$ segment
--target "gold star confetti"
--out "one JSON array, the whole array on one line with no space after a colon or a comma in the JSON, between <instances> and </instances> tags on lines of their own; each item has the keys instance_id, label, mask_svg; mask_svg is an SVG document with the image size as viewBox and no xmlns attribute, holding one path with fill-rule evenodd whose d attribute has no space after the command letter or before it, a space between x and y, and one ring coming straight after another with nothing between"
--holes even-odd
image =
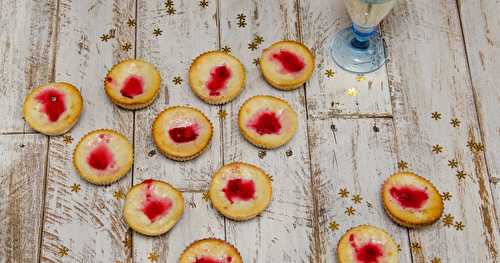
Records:
<instances>
[{"instance_id":1,"label":"gold star confetti","mask_svg":"<svg viewBox=\"0 0 500 263\"><path fill-rule=\"evenodd\" d=\"M420 243L417 242L413 242L411 245L411 249L414 250L420 250L421 248L421 247Z\"/></svg>"},{"instance_id":2,"label":"gold star confetti","mask_svg":"<svg viewBox=\"0 0 500 263\"><path fill-rule=\"evenodd\" d=\"M132 244L132 241L127 235L123 241L122 240L123 245L127 248L131 248Z\"/></svg>"},{"instance_id":3,"label":"gold star confetti","mask_svg":"<svg viewBox=\"0 0 500 263\"><path fill-rule=\"evenodd\" d=\"M355 214L356 210L351 206L351 207L346 208L345 213L347 216L351 216Z\"/></svg>"},{"instance_id":4,"label":"gold star confetti","mask_svg":"<svg viewBox=\"0 0 500 263\"><path fill-rule=\"evenodd\" d=\"M63 257L68 255L69 253L69 249L66 247L61 245L58 249L57 255L58 253L59 257Z\"/></svg>"},{"instance_id":5,"label":"gold star confetti","mask_svg":"<svg viewBox=\"0 0 500 263\"><path fill-rule=\"evenodd\" d=\"M273 176L268 175L269 180L272 182L274 181Z\"/></svg>"},{"instance_id":6,"label":"gold star confetti","mask_svg":"<svg viewBox=\"0 0 500 263\"><path fill-rule=\"evenodd\" d=\"M341 188L343 189L340 189L339 193L338 193L341 198L347 198L349 195L349 191L345 188Z\"/></svg>"},{"instance_id":7,"label":"gold star confetti","mask_svg":"<svg viewBox=\"0 0 500 263\"><path fill-rule=\"evenodd\" d=\"M133 46L129 43L124 43L126 44L123 44L121 48L123 51L128 52L132 47Z\"/></svg>"},{"instance_id":8,"label":"gold star confetti","mask_svg":"<svg viewBox=\"0 0 500 263\"><path fill-rule=\"evenodd\" d=\"M454 225L455 229L458 231L464 231L462 230L466 227L465 226L462 221L456 221Z\"/></svg>"},{"instance_id":9,"label":"gold star confetti","mask_svg":"<svg viewBox=\"0 0 500 263\"><path fill-rule=\"evenodd\" d=\"M183 80L180 76L175 76L177 77L174 77L172 81L173 81L174 84L179 85L181 84Z\"/></svg>"},{"instance_id":10,"label":"gold star confetti","mask_svg":"<svg viewBox=\"0 0 500 263\"><path fill-rule=\"evenodd\" d=\"M264 40L264 38L262 36L256 35L254 39L254 42L258 45L262 44Z\"/></svg>"},{"instance_id":11,"label":"gold star confetti","mask_svg":"<svg viewBox=\"0 0 500 263\"><path fill-rule=\"evenodd\" d=\"M70 186L71 190L71 192L73 192L78 193L81 189L81 188L80 184L74 183L74 184Z\"/></svg>"},{"instance_id":12,"label":"gold star confetti","mask_svg":"<svg viewBox=\"0 0 500 263\"><path fill-rule=\"evenodd\" d=\"M227 113L226 111L221 109L220 111L219 109L218 115L220 119L225 119L227 117Z\"/></svg>"},{"instance_id":13,"label":"gold star confetti","mask_svg":"<svg viewBox=\"0 0 500 263\"><path fill-rule=\"evenodd\" d=\"M453 118L450 120L450 124L454 127L459 127L461 122L460 122L458 118Z\"/></svg>"},{"instance_id":14,"label":"gold star confetti","mask_svg":"<svg viewBox=\"0 0 500 263\"><path fill-rule=\"evenodd\" d=\"M441 113L437 112L432 112L431 114L431 118L435 119L433 120L437 120L441 119Z\"/></svg>"},{"instance_id":15,"label":"gold star confetti","mask_svg":"<svg viewBox=\"0 0 500 263\"><path fill-rule=\"evenodd\" d=\"M401 252L402 250L400 244L398 244L397 247L398 252Z\"/></svg>"},{"instance_id":16,"label":"gold star confetti","mask_svg":"<svg viewBox=\"0 0 500 263\"><path fill-rule=\"evenodd\" d=\"M443 151L443 147L438 144L434 145L432 147L432 152L436 154L442 153Z\"/></svg>"},{"instance_id":17,"label":"gold star confetti","mask_svg":"<svg viewBox=\"0 0 500 263\"><path fill-rule=\"evenodd\" d=\"M262 151L262 150L258 152L258 156L261 160L262 159L266 156L266 151Z\"/></svg>"},{"instance_id":18,"label":"gold star confetti","mask_svg":"<svg viewBox=\"0 0 500 263\"><path fill-rule=\"evenodd\" d=\"M293 151L290 149L286 151L286 155L287 157L291 157L293 155Z\"/></svg>"},{"instance_id":19,"label":"gold star confetti","mask_svg":"<svg viewBox=\"0 0 500 263\"><path fill-rule=\"evenodd\" d=\"M202 199L207 202L209 202L210 199L209 196L208 192L204 192L203 195Z\"/></svg>"},{"instance_id":20,"label":"gold star confetti","mask_svg":"<svg viewBox=\"0 0 500 263\"><path fill-rule=\"evenodd\" d=\"M458 161L455 159L451 159L453 160L448 160L448 165L450 168L454 168L458 167Z\"/></svg>"},{"instance_id":21,"label":"gold star confetti","mask_svg":"<svg viewBox=\"0 0 500 263\"><path fill-rule=\"evenodd\" d=\"M110 38L115 38L116 36L116 29L110 29L109 34Z\"/></svg>"},{"instance_id":22,"label":"gold star confetti","mask_svg":"<svg viewBox=\"0 0 500 263\"><path fill-rule=\"evenodd\" d=\"M360 204L362 200L362 197L358 194L355 195L354 194L351 200L356 204Z\"/></svg>"},{"instance_id":23,"label":"gold star confetti","mask_svg":"<svg viewBox=\"0 0 500 263\"><path fill-rule=\"evenodd\" d=\"M339 229L339 225L336 221L332 221L329 225L329 229L334 232Z\"/></svg>"},{"instance_id":24,"label":"gold star confetti","mask_svg":"<svg viewBox=\"0 0 500 263\"><path fill-rule=\"evenodd\" d=\"M148 256L148 260L151 262L157 262L159 258L159 256L156 252L152 251L153 252L150 252Z\"/></svg>"},{"instance_id":25,"label":"gold star confetti","mask_svg":"<svg viewBox=\"0 0 500 263\"><path fill-rule=\"evenodd\" d=\"M325 71L325 75L329 78L330 78L334 77L335 73L332 69L328 69Z\"/></svg>"},{"instance_id":26,"label":"gold star confetti","mask_svg":"<svg viewBox=\"0 0 500 263\"><path fill-rule=\"evenodd\" d=\"M456 176L459 180L460 181L464 180L466 176L466 173L462 170L458 171L457 170Z\"/></svg>"},{"instance_id":27,"label":"gold star confetti","mask_svg":"<svg viewBox=\"0 0 500 263\"><path fill-rule=\"evenodd\" d=\"M367 207L370 208L371 208L374 206L369 202L367 200L366 204L367 202Z\"/></svg>"},{"instance_id":28,"label":"gold star confetti","mask_svg":"<svg viewBox=\"0 0 500 263\"><path fill-rule=\"evenodd\" d=\"M454 217L450 214L445 214L443 218L443 222L444 226L448 227L452 226L454 221Z\"/></svg>"},{"instance_id":29,"label":"gold star confetti","mask_svg":"<svg viewBox=\"0 0 500 263\"><path fill-rule=\"evenodd\" d=\"M176 14L176 9L172 7L169 7L167 10L167 14L169 15L173 15Z\"/></svg>"},{"instance_id":30,"label":"gold star confetti","mask_svg":"<svg viewBox=\"0 0 500 263\"><path fill-rule=\"evenodd\" d=\"M472 151L474 150L476 143L472 140L471 140L467 142L467 147Z\"/></svg>"},{"instance_id":31,"label":"gold star confetti","mask_svg":"<svg viewBox=\"0 0 500 263\"><path fill-rule=\"evenodd\" d=\"M199 3L200 7L205 8L209 7L208 6L208 1L206 0L201 0Z\"/></svg>"},{"instance_id":32,"label":"gold star confetti","mask_svg":"<svg viewBox=\"0 0 500 263\"><path fill-rule=\"evenodd\" d=\"M256 66L258 66L260 63L260 58L256 58L253 60L253 64Z\"/></svg>"},{"instance_id":33,"label":"gold star confetti","mask_svg":"<svg viewBox=\"0 0 500 263\"><path fill-rule=\"evenodd\" d=\"M63 142L66 144L71 144L73 140L72 136L70 135L64 135L63 138Z\"/></svg>"},{"instance_id":34,"label":"gold star confetti","mask_svg":"<svg viewBox=\"0 0 500 263\"><path fill-rule=\"evenodd\" d=\"M240 28L243 27L245 27L247 25L246 20L246 16L243 14L238 14L237 16L238 22L239 23L237 23Z\"/></svg>"},{"instance_id":35,"label":"gold star confetti","mask_svg":"<svg viewBox=\"0 0 500 263\"><path fill-rule=\"evenodd\" d=\"M129 27L133 27L136 26L136 21L133 19L128 19L127 24Z\"/></svg>"},{"instance_id":36,"label":"gold star confetti","mask_svg":"<svg viewBox=\"0 0 500 263\"><path fill-rule=\"evenodd\" d=\"M226 53L230 53L231 51L231 47L225 46L222 48L222 51Z\"/></svg>"},{"instance_id":37,"label":"gold star confetti","mask_svg":"<svg viewBox=\"0 0 500 263\"><path fill-rule=\"evenodd\" d=\"M480 143L476 143L474 146L474 150L477 152L484 151L484 145Z\"/></svg>"},{"instance_id":38,"label":"gold star confetti","mask_svg":"<svg viewBox=\"0 0 500 263\"><path fill-rule=\"evenodd\" d=\"M248 49L252 50L252 51L257 49L258 47L257 43L253 42L252 42L248 44Z\"/></svg>"},{"instance_id":39,"label":"gold star confetti","mask_svg":"<svg viewBox=\"0 0 500 263\"><path fill-rule=\"evenodd\" d=\"M360 82L366 79L364 75L357 75L355 79L356 79L356 81Z\"/></svg>"},{"instance_id":40,"label":"gold star confetti","mask_svg":"<svg viewBox=\"0 0 500 263\"><path fill-rule=\"evenodd\" d=\"M437 257L434 257L431 261L431 263L441 263L441 259Z\"/></svg>"},{"instance_id":41,"label":"gold star confetti","mask_svg":"<svg viewBox=\"0 0 500 263\"><path fill-rule=\"evenodd\" d=\"M124 198L125 196L125 194L120 190L116 191L115 191L113 195L116 200L119 200Z\"/></svg>"},{"instance_id":42,"label":"gold star confetti","mask_svg":"<svg viewBox=\"0 0 500 263\"><path fill-rule=\"evenodd\" d=\"M111 40L111 36L107 34L102 34L104 35L101 35L100 39L102 40L100 41L107 42L110 38Z\"/></svg>"},{"instance_id":43,"label":"gold star confetti","mask_svg":"<svg viewBox=\"0 0 500 263\"><path fill-rule=\"evenodd\" d=\"M444 201L448 201L451 200L452 196L449 192L443 192L442 195L441 195Z\"/></svg>"},{"instance_id":44,"label":"gold star confetti","mask_svg":"<svg viewBox=\"0 0 500 263\"><path fill-rule=\"evenodd\" d=\"M346 90L345 94L352 97L358 96L358 92L359 93L357 89L355 88L350 88Z\"/></svg>"},{"instance_id":45,"label":"gold star confetti","mask_svg":"<svg viewBox=\"0 0 500 263\"><path fill-rule=\"evenodd\" d=\"M163 32L160 28L155 28L153 31L153 35L157 37L162 35L162 31Z\"/></svg>"},{"instance_id":46,"label":"gold star confetti","mask_svg":"<svg viewBox=\"0 0 500 263\"><path fill-rule=\"evenodd\" d=\"M402 160L398 162L398 167L400 170L404 170L408 169L408 163Z\"/></svg>"},{"instance_id":47,"label":"gold star confetti","mask_svg":"<svg viewBox=\"0 0 500 263\"><path fill-rule=\"evenodd\" d=\"M167 0L164 4L164 5L166 9L170 8L174 6L174 2L171 0Z\"/></svg>"}]
</instances>

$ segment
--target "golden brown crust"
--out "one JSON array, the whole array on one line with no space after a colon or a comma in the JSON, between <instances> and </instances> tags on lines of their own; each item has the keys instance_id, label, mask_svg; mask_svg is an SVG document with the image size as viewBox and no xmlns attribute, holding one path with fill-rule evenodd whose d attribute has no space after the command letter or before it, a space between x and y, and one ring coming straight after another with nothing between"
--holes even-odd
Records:
<instances>
[{"instance_id":1,"label":"golden brown crust","mask_svg":"<svg viewBox=\"0 0 500 263\"><path fill-rule=\"evenodd\" d=\"M233 259L232 263L243 263L243 260L240 253L236 248L236 247L229 243L223 240L215 238L205 238L193 242L187 247L184 249L179 258L179 263L193 263L191 262L187 262L185 258L191 249L203 243L210 242L218 243L226 246L231 251L236 255L236 259L233 258Z\"/></svg>"}]
</instances>

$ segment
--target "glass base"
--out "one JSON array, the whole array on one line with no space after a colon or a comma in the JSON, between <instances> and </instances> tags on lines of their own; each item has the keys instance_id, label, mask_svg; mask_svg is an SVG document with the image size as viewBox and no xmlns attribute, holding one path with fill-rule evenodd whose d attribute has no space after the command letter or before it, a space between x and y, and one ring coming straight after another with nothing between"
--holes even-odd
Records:
<instances>
[{"instance_id":1,"label":"glass base","mask_svg":"<svg viewBox=\"0 0 500 263\"><path fill-rule=\"evenodd\" d=\"M382 40L376 32L369 40L369 46L365 49L355 48L351 43L354 38L352 27L349 27L337 33L332 42L330 48L330 53L335 63L345 70L355 73L361 74L373 72L381 67L385 64L386 59Z\"/></svg>"}]
</instances>

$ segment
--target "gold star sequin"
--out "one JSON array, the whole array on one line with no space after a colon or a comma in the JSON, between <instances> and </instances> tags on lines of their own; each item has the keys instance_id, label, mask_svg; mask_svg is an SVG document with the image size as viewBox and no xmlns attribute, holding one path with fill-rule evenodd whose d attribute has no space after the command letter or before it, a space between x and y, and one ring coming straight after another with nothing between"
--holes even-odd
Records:
<instances>
[{"instance_id":1,"label":"gold star sequin","mask_svg":"<svg viewBox=\"0 0 500 263\"><path fill-rule=\"evenodd\" d=\"M442 195L441 195L444 201L448 201L451 200L452 196L449 192L443 192Z\"/></svg>"},{"instance_id":2,"label":"gold star sequin","mask_svg":"<svg viewBox=\"0 0 500 263\"><path fill-rule=\"evenodd\" d=\"M157 252L151 251L153 252L150 252L148 256L148 260L151 262L157 262L159 258L159 254L158 256Z\"/></svg>"},{"instance_id":3,"label":"gold star sequin","mask_svg":"<svg viewBox=\"0 0 500 263\"><path fill-rule=\"evenodd\" d=\"M231 47L227 46L224 46L222 49L222 51L226 53L230 53L231 51Z\"/></svg>"},{"instance_id":4,"label":"gold star sequin","mask_svg":"<svg viewBox=\"0 0 500 263\"><path fill-rule=\"evenodd\" d=\"M448 160L448 166L451 168L457 168L458 166L458 161L455 159L451 159L453 160Z\"/></svg>"},{"instance_id":5,"label":"gold star sequin","mask_svg":"<svg viewBox=\"0 0 500 263\"><path fill-rule=\"evenodd\" d=\"M176 14L176 9L173 7L169 7L167 10L167 14L169 15L173 15Z\"/></svg>"},{"instance_id":6,"label":"gold star sequin","mask_svg":"<svg viewBox=\"0 0 500 263\"><path fill-rule=\"evenodd\" d=\"M237 23L240 28L243 27L245 27L247 25L246 20L246 16L243 14L238 14L237 16L238 22L239 23Z\"/></svg>"},{"instance_id":7,"label":"gold star sequin","mask_svg":"<svg viewBox=\"0 0 500 263\"><path fill-rule=\"evenodd\" d=\"M125 194L120 190L116 191L115 191L113 195L113 197L117 200L123 199L125 196Z\"/></svg>"},{"instance_id":8,"label":"gold star sequin","mask_svg":"<svg viewBox=\"0 0 500 263\"><path fill-rule=\"evenodd\" d=\"M273 176L268 175L269 180L272 182L274 181Z\"/></svg>"},{"instance_id":9,"label":"gold star sequin","mask_svg":"<svg viewBox=\"0 0 500 263\"><path fill-rule=\"evenodd\" d=\"M366 79L364 75L357 75L355 79L356 79L356 81L360 82Z\"/></svg>"},{"instance_id":10,"label":"gold star sequin","mask_svg":"<svg viewBox=\"0 0 500 263\"><path fill-rule=\"evenodd\" d=\"M201 0L199 3L200 7L205 8L209 7L208 6L208 1L206 0Z\"/></svg>"},{"instance_id":11,"label":"gold star sequin","mask_svg":"<svg viewBox=\"0 0 500 263\"><path fill-rule=\"evenodd\" d=\"M362 197L358 194L355 195L354 194L351 200L356 204L360 204L362 200Z\"/></svg>"},{"instance_id":12,"label":"gold star sequin","mask_svg":"<svg viewBox=\"0 0 500 263\"><path fill-rule=\"evenodd\" d=\"M443 218L443 222L444 226L448 227L452 226L454 221L454 217L450 214L445 214Z\"/></svg>"},{"instance_id":13,"label":"gold star sequin","mask_svg":"<svg viewBox=\"0 0 500 263\"><path fill-rule=\"evenodd\" d=\"M260 63L260 58L256 58L253 60L253 64L256 66L258 66Z\"/></svg>"},{"instance_id":14,"label":"gold star sequin","mask_svg":"<svg viewBox=\"0 0 500 263\"><path fill-rule=\"evenodd\" d=\"M338 193L341 198L347 198L349 195L349 191L345 188L341 188L343 189L340 189L339 193Z\"/></svg>"},{"instance_id":15,"label":"gold star sequin","mask_svg":"<svg viewBox=\"0 0 500 263\"><path fill-rule=\"evenodd\" d=\"M339 225L336 221L332 221L329 225L329 229L334 232L339 229Z\"/></svg>"},{"instance_id":16,"label":"gold star sequin","mask_svg":"<svg viewBox=\"0 0 500 263\"><path fill-rule=\"evenodd\" d=\"M476 143L474 147L474 150L477 152L484 151L484 145L480 143Z\"/></svg>"},{"instance_id":17,"label":"gold star sequin","mask_svg":"<svg viewBox=\"0 0 500 263\"><path fill-rule=\"evenodd\" d=\"M400 243L399 245L398 243L397 248L398 252L401 252L402 251Z\"/></svg>"},{"instance_id":18,"label":"gold star sequin","mask_svg":"<svg viewBox=\"0 0 500 263\"><path fill-rule=\"evenodd\" d=\"M130 239L127 235L124 240L122 242L124 246L124 247L129 248L131 248L132 244L132 242L131 237Z\"/></svg>"},{"instance_id":19,"label":"gold star sequin","mask_svg":"<svg viewBox=\"0 0 500 263\"><path fill-rule=\"evenodd\" d=\"M450 124L454 127L459 127L461 122L460 122L458 118L453 118L450 120Z\"/></svg>"},{"instance_id":20,"label":"gold star sequin","mask_svg":"<svg viewBox=\"0 0 500 263\"><path fill-rule=\"evenodd\" d=\"M127 24L129 27L133 27L136 26L136 21L133 19L128 19Z\"/></svg>"},{"instance_id":21,"label":"gold star sequin","mask_svg":"<svg viewBox=\"0 0 500 263\"><path fill-rule=\"evenodd\" d=\"M368 208L372 208L374 206L369 202L367 201L366 203Z\"/></svg>"},{"instance_id":22,"label":"gold star sequin","mask_svg":"<svg viewBox=\"0 0 500 263\"><path fill-rule=\"evenodd\" d=\"M442 153L443 151L443 147L438 144L434 145L432 147L432 152L436 154Z\"/></svg>"},{"instance_id":23,"label":"gold star sequin","mask_svg":"<svg viewBox=\"0 0 500 263\"><path fill-rule=\"evenodd\" d=\"M408 163L402 160L398 162L398 167L400 170L404 170L408 169Z\"/></svg>"},{"instance_id":24,"label":"gold star sequin","mask_svg":"<svg viewBox=\"0 0 500 263\"><path fill-rule=\"evenodd\" d=\"M293 155L293 151L290 149L286 151L286 155L287 157L291 157Z\"/></svg>"},{"instance_id":25,"label":"gold star sequin","mask_svg":"<svg viewBox=\"0 0 500 263\"><path fill-rule=\"evenodd\" d=\"M177 77L174 77L172 81L174 84L179 85L181 84L183 80L180 76L175 76Z\"/></svg>"},{"instance_id":26,"label":"gold star sequin","mask_svg":"<svg viewBox=\"0 0 500 263\"><path fill-rule=\"evenodd\" d=\"M252 51L257 49L258 47L257 43L253 42L252 42L248 44L248 49L252 50Z\"/></svg>"},{"instance_id":27,"label":"gold star sequin","mask_svg":"<svg viewBox=\"0 0 500 263\"><path fill-rule=\"evenodd\" d=\"M466 227L465 226L462 221L456 221L454 225L455 229L458 231L464 231L462 230Z\"/></svg>"},{"instance_id":28,"label":"gold star sequin","mask_svg":"<svg viewBox=\"0 0 500 263\"><path fill-rule=\"evenodd\" d=\"M227 113L226 111L221 109L220 111L219 109L218 115L220 119L225 119L227 117Z\"/></svg>"},{"instance_id":29,"label":"gold star sequin","mask_svg":"<svg viewBox=\"0 0 500 263\"><path fill-rule=\"evenodd\" d=\"M71 144L73 140L72 136L70 135L64 135L63 138L63 142L66 144Z\"/></svg>"},{"instance_id":30,"label":"gold star sequin","mask_svg":"<svg viewBox=\"0 0 500 263\"><path fill-rule=\"evenodd\" d=\"M330 78L334 77L335 73L332 69L327 69L325 72L326 77Z\"/></svg>"},{"instance_id":31,"label":"gold star sequin","mask_svg":"<svg viewBox=\"0 0 500 263\"><path fill-rule=\"evenodd\" d=\"M420 250L421 248L421 247L420 243L417 242L413 242L411 245L411 249L414 250Z\"/></svg>"},{"instance_id":32,"label":"gold star sequin","mask_svg":"<svg viewBox=\"0 0 500 263\"><path fill-rule=\"evenodd\" d=\"M161 36L163 31L159 28L155 28L153 31L153 35L156 37Z\"/></svg>"},{"instance_id":33,"label":"gold star sequin","mask_svg":"<svg viewBox=\"0 0 500 263\"><path fill-rule=\"evenodd\" d=\"M431 261L431 263L441 263L441 259L437 257L434 257Z\"/></svg>"},{"instance_id":34,"label":"gold star sequin","mask_svg":"<svg viewBox=\"0 0 500 263\"><path fill-rule=\"evenodd\" d=\"M346 208L345 213L347 216L351 216L355 214L356 210L351 206L351 207Z\"/></svg>"},{"instance_id":35,"label":"gold star sequin","mask_svg":"<svg viewBox=\"0 0 500 263\"><path fill-rule=\"evenodd\" d=\"M165 8L167 8L167 9L172 7L174 6L174 2L171 0L167 0L164 4Z\"/></svg>"},{"instance_id":36,"label":"gold star sequin","mask_svg":"<svg viewBox=\"0 0 500 263\"><path fill-rule=\"evenodd\" d=\"M68 255L69 253L69 249L66 247L61 245L58 249L57 255L58 253L59 257L63 257Z\"/></svg>"},{"instance_id":37,"label":"gold star sequin","mask_svg":"<svg viewBox=\"0 0 500 263\"><path fill-rule=\"evenodd\" d=\"M355 88L350 88L346 90L345 94L352 97L358 96L358 92L359 93L357 89Z\"/></svg>"},{"instance_id":38,"label":"gold star sequin","mask_svg":"<svg viewBox=\"0 0 500 263\"><path fill-rule=\"evenodd\" d=\"M258 152L258 156L261 160L262 159L266 156L266 151L261 150L261 151Z\"/></svg>"},{"instance_id":39,"label":"gold star sequin","mask_svg":"<svg viewBox=\"0 0 500 263\"><path fill-rule=\"evenodd\" d=\"M123 51L128 52L132 47L133 46L129 43L126 43L122 45L121 48Z\"/></svg>"},{"instance_id":40,"label":"gold star sequin","mask_svg":"<svg viewBox=\"0 0 500 263\"><path fill-rule=\"evenodd\" d=\"M74 184L70 186L71 190L71 192L73 192L78 193L81 189L81 188L80 184L74 183Z\"/></svg>"},{"instance_id":41,"label":"gold star sequin","mask_svg":"<svg viewBox=\"0 0 500 263\"><path fill-rule=\"evenodd\" d=\"M111 36L107 34L102 34L100 38L102 42L108 42L109 39L111 39Z\"/></svg>"},{"instance_id":42,"label":"gold star sequin","mask_svg":"<svg viewBox=\"0 0 500 263\"><path fill-rule=\"evenodd\" d=\"M437 112L432 112L431 114L431 118L435 120L437 120L441 119L441 113Z\"/></svg>"},{"instance_id":43,"label":"gold star sequin","mask_svg":"<svg viewBox=\"0 0 500 263\"><path fill-rule=\"evenodd\" d=\"M460 181L464 180L466 176L466 173L462 170L458 171L457 170L456 176L459 180Z\"/></svg>"},{"instance_id":44,"label":"gold star sequin","mask_svg":"<svg viewBox=\"0 0 500 263\"><path fill-rule=\"evenodd\" d=\"M203 195L202 199L207 202L209 202L210 199L209 196L208 192L204 192Z\"/></svg>"},{"instance_id":45,"label":"gold star sequin","mask_svg":"<svg viewBox=\"0 0 500 263\"><path fill-rule=\"evenodd\" d=\"M264 40L264 38L262 36L256 35L254 39L254 42L258 45L262 44Z\"/></svg>"}]
</instances>

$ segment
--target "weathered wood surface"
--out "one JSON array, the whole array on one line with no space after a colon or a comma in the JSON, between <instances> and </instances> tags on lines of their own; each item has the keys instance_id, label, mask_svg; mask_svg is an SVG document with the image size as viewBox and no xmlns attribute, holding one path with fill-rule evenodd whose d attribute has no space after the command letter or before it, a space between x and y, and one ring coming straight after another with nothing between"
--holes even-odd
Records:
<instances>
[{"instance_id":1,"label":"weathered wood surface","mask_svg":"<svg viewBox=\"0 0 500 263\"><path fill-rule=\"evenodd\" d=\"M47 138L40 135L0 135L0 142L0 195L0 262L38 262L40 252L39 247L41 237L43 208L45 187L45 176L47 152Z\"/></svg>"},{"instance_id":2,"label":"weathered wood surface","mask_svg":"<svg viewBox=\"0 0 500 263\"><path fill-rule=\"evenodd\" d=\"M500 10L500 1L486 0L484 1L457 1L462 21L462 25L470 70L473 89L475 97L475 103L482 136L481 139L484 143L486 160L492 190L496 204L497 225L499 223L500 215L500 168L500 123L500 119L498 115L500 111L500 99L498 70L500 67L500 18L497 11Z\"/></svg>"},{"instance_id":3,"label":"weathered wood surface","mask_svg":"<svg viewBox=\"0 0 500 263\"><path fill-rule=\"evenodd\" d=\"M22 103L30 88L47 82L51 80L54 58L54 39L56 35L54 31L57 0L43 1L33 1L29 0L15 1L1 0L0 6L0 113L3 117L0 126L0 133L22 133L30 130L22 118Z\"/></svg>"}]
</instances>

